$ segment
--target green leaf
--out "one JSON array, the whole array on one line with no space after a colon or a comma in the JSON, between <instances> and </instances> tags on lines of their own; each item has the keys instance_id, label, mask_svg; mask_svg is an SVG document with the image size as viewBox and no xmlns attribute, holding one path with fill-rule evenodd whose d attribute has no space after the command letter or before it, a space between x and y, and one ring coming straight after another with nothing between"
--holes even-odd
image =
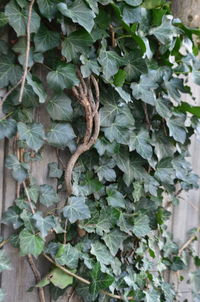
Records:
<instances>
[{"instance_id":1,"label":"green leaf","mask_svg":"<svg viewBox=\"0 0 200 302\"><path fill-rule=\"evenodd\" d=\"M88 207L85 203L85 198L83 197L77 197L73 196L75 197L70 197L68 200L68 205L63 208L63 215L72 223L76 222L77 220L81 220L86 219L90 217L90 212Z\"/></svg>"},{"instance_id":2,"label":"green leaf","mask_svg":"<svg viewBox=\"0 0 200 302\"><path fill-rule=\"evenodd\" d=\"M131 151L136 150L138 154L139 154L144 158L150 160L152 156L153 152L152 148L150 144L150 139L148 131L144 129L141 129L138 133L132 132L130 136L129 149Z\"/></svg>"},{"instance_id":3,"label":"green leaf","mask_svg":"<svg viewBox=\"0 0 200 302\"><path fill-rule=\"evenodd\" d=\"M27 178L28 174L28 170L29 166L28 165L24 163L20 163L16 156L14 155L8 155L6 159L5 165L7 168L12 170L12 175L15 180L19 182L22 182Z\"/></svg>"},{"instance_id":4,"label":"green leaf","mask_svg":"<svg viewBox=\"0 0 200 302\"><path fill-rule=\"evenodd\" d=\"M124 0L124 2L131 6L136 6L140 5L143 1L144 0Z\"/></svg>"},{"instance_id":5,"label":"green leaf","mask_svg":"<svg viewBox=\"0 0 200 302\"><path fill-rule=\"evenodd\" d=\"M93 73L97 75L101 74L100 73L100 67L98 63L95 59L90 59L92 60L87 59L83 54L82 56L81 54L80 59L83 65L81 67L81 72L84 78L88 77Z\"/></svg>"},{"instance_id":6,"label":"green leaf","mask_svg":"<svg viewBox=\"0 0 200 302\"><path fill-rule=\"evenodd\" d=\"M22 75L22 68L18 65L15 64L15 59L13 55L8 56L6 55L1 54L0 59L0 88L3 88L9 85L9 84L14 85L19 81Z\"/></svg>"},{"instance_id":7,"label":"green leaf","mask_svg":"<svg viewBox=\"0 0 200 302\"><path fill-rule=\"evenodd\" d=\"M45 102L47 98L47 94L44 89L44 88L40 82L32 79L31 74L29 73L26 78L27 80L28 85L30 85L35 93L39 98L39 103L45 103Z\"/></svg>"},{"instance_id":8,"label":"green leaf","mask_svg":"<svg viewBox=\"0 0 200 302\"><path fill-rule=\"evenodd\" d=\"M37 185L32 185L31 187L27 188L30 199L35 203L38 201L39 195L39 186Z\"/></svg>"},{"instance_id":9,"label":"green leaf","mask_svg":"<svg viewBox=\"0 0 200 302\"><path fill-rule=\"evenodd\" d=\"M11 269L10 262L8 259L6 254L4 250L0 250L0 273L5 270L9 270Z\"/></svg>"},{"instance_id":10,"label":"green leaf","mask_svg":"<svg viewBox=\"0 0 200 302\"><path fill-rule=\"evenodd\" d=\"M54 17L57 10L57 2L59 1L55 0L37 0L37 5L38 3L39 9L40 11L43 16L50 20Z\"/></svg>"},{"instance_id":11,"label":"green leaf","mask_svg":"<svg viewBox=\"0 0 200 302\"><path fill-rule=\"evenodd\" d=\"M114 85L118 87L122 87L125 81L127 74L126 76L126 71L121 69L119 69L117 73L116 75L115 73L114 80Z\"/></svg>"},{"instance_id":12,"label":"green leaf","mask_svg":"<svg viewBox=\"0 0 200 302\"><path fill-rule=\"evenodd\" d=\"M121 152L116 155L116 161L117 165L122 172L124 172L124 178L123 176L124 181L128 187L130 185L134 178L134 172L133 167L131 161L127 152Z\"/></svg>"},{"instance_id":13,"label":"green leaf","mask_svg":"<svg viewBox=\"0 0 200 302\"><path fill-rule=\"evenodd\" d=\"M35 123L31 124L27 124L20 122L19 122L17 126L18 128L19 137L21 140L25 140L28 146L29 147L37 152L41 147L44 143L45 135L44 131L43 126L42 124L37 124Z\"/></svg>"},{"instance_id":14,"label":"green leaf","mask_svg":"<svg viewBox=\"0 0 200 302\"><path fill-rule=\"evenodd\" d=\"M116 177L116 173L114 169L115 164L113 160L104 160L106 161L102 161L99 166L95 167L97 166L94 167L100 181L102 181L104 179L108 181L115 181Z\"/></svg>"},{"instance_id":15,"label":"green leaf","mask_svg":"<svg viewBox=\"0 0 200 302\"><path fill-rule=\"evenodd\" d=\"M119 249L123 251L123 242L127 237L127 235L116 229L117 230L112 231L107 234L106 234L102 237L105 243L109 249L112 255L112 256L116 256L117 253Z\"/></svg>"},{"instance_id":16,"label":"green leaf","mask_svg":"<svg viewBox=\"0 0 200 302\"><path fill-rule=\"evenodd\" d=\"M48 171L48 176L51 178L61 178L61 177L63 173L63 171L62 170L58 168L58 163L54 162L50 163L48 165L49 173Z\"/></svg>"},{"instance_id":17,"label":"green leaf","mask_svg":"<svg viewBox=\"0 0 200 302\"><path fill-rule=\"evenodd\" d=\"M107 199L108 205L109 205L116 208L117 207L121 208L125 208L125 200L123 195L118 191L117 191L115 186L109 185L111 186L106 187L106 192L108 196L106 199Z\"/></svg>"},{"instance_id":18,"label":"green leaf","mask_svg":"<svg viewBox=\"0 0 200 302\"><path fill-rule=\"evenodd\" d=\"M160 300L160 294L155 289L153 289L151 290L147 291L149 292L145 292L146 298L146 302L159 302Z\"/></svg>"},{"instance_id":19,"label":"green leaf","mask_svg":"<svg viewBox=\"0 0 200 302\"><path fill-rule=\"evenodd\" d=\"M134 232L135 236L140 237L138 238L146 236L151 230L149 224L149 219L147 215L140 214L139 216L134 219L133 234Z\"/></svg>"},{"instance_id":20,"label":"green leaf","mask_svg":"<svg viewBox=\"0 0 200 302\"><path fill-rule=\"evenodd\" d=\"M68 6L66 3L59 3L57 7L58 7L59 11L65 16L70 18L73 22L77 23L82 26L90 33L94 25L94 20L95 16L94 12L90 9L88 7L82 0L75 0L72 4Z\"/></svg>"},{"instance_id":21,"label":"green leaf","mask_svg":"<svg viewBox=\"0 0 200 302\"><path fill-rule=\"evenodd\" d=\"M69 145L70 143L76 136L71 125L67 123L58 123L56 124L52 124L52 127L47 135L47 140L49 144L54 146L63 148Z\"/></svg>"},{"instance_id":22,"label":"green leaf","mask_svg":"<svg viewBox=\"0 0 200 302\"><path fill-rule=\"evenodd\" d=\"M123 21L128 24L136 23L141 21L142 17L141 12L141 7L134 8L127 6L125 6L123 10Z\"/></svg>"},{"instance_id":23,"label":"green leaf","mask_svg":"<svg viewBox=\"0 0 200 302\"><path fill-rule=\"evenodd\" d=\"M36 257L40 255L42 252L44 248L44 240L40 237L31 233L26 229L25 229L21 231L19 235L20 245L20 252L22 256L24 256L30 254Z\"/></svg>"},{"instance_id":24,"label":"green leaf","mask_svg":"<svg viewBox=\"0 0 200 302\"><path fill-rule=\"evenodd\" d=\"M174 256L176 257L173 257L172 261L172 265L170 267L171 270L174 271L184 270L186 267L185 263L183 261L179 256Z\"/></svg>"},{"instance_id":25,"label":"green leaf","mask_svg":"<svg viewBox=\"0 0 200 302\"><path fill-rule=\"evenodd\" d=\"M143 55L141 51L136 49L132 52L128 53L128 54L125 58L125 67L124 69L126 73L126 80L130 82L139 78L140 75L147 72L147 68L145 60L142 57Z\"/></svg>"},{"instance_id":26,"label":"green leaf","mask_svg":"<svg viewBox=\"0 0 200 302\"><path fill-rule=\"evenodd\" d=\"M17 128L17 124L15 120L10 118L8 119L6 119L0 120L0 140L6 138L4 137L11 138L16 134Z\"/></svg>"},{"instance_id":27,"label":"green leaf","mask_svg":"<svg viewBox=\"0 0 200 302\"><path fill-rule=\"evenodd\" d=\"M72 269L73 269L77 268L78 264L79 256L79 251L69 243L67 244L62 244L58 250L55 256L55 261L61 265L65 265Z\"/></svg>"},{"instance_id":28,"label":"green leaf","mask_svg":"<svg viewBox=\"0 0 200 302\"><path fill-rule=\"evenodd\" d=\"M200 291L200 269L196 269L198 270L192 272L189 274L191 282L192 288L195 293Z\"/></svg>"},{"instance_id":29,"label":"green leaf","mask_svg":"<svg viewBox=\"0 0 200 302\"><path fill-rule=\"evenodd\" d=\"M185 116L182 114L175 114L174 112L174 114L171 118L167 119L167 125L169 129L170 135L171 136L177 141L183 144L185 142L186 138L186 132L184 123L185 121Z\"/></svg>"},{"instance_id":30,"label":"green leaf","mask_svg":"<svg viewBox=\"0 0 200 302\"><path fill-rule=\"evenodd\" d=\"M103 71L103 74L106 80L110 80L111 77L117 73L120 66L124 63L122 58L114 51L106 51L105 49L101 49L99 55L98 61L102 67Z\"/></svg>"},{"instance_id":31,"label":"green leaf","mask_svg":"<svg viewBox=\"0 0 200 302\"><path fill-rule=\"evenodd\" d=\"M44 52L59 46L61 41L59 33L51 30L51 31L46 28L45 26L41 26L39 30L35 35L34 37L35 49L36 52Z\"/></svg>"},{"instance_id":32,"label":"green leaf","mask_svg":"<svg viewBox=\"0 0 200 302\"><path fill-rule=\"evenodd\" d=\"M53 120L64 121L72 121L73 111L71 104L71 100L67 95L63 94L59 94L57 95L56 95L48 101L47 105L47 109L50 116Z\"/></svg>"},{"instance_id":33,"label":"green leaf","mask_svg":"<svg viewBox=\"0 0 200 302\"><path fill-rule=\"evenodd\" d=\"M10 206L3 214L1 221L1 223L8 225L12 225L14 229L18 229L19 228L23 225L23 221L20 218L20 214L21 212L17 206Z\"/></svg>"},{"instance_id":34,"label":"green leaf","mask_svg":"<svg viewBox=\"0 0 200 302\"><path fill-rule=\"evenodd\" d=\"M176 27L172 25L172 21L173 17L169 15L167 16L163 16L162 24L160 26L150 29L149 33L152 35L154 35L161 43L165 45L170 43L172 42L174 37L177 37L180 32L180 30Z\"/></svg>"},{"instance_id":35,"label":"green leaf","mask_svg":"<svg viewBox=\"0 0 200 302\"><path fill-rule=\"evenodd\" d=\"M68 275L60 269L59 268L55 268L49 273L51 277L50 278L51 283L52 283L57 287L63 289L67 287L72 284L73 284L73 277L72 277Z\"/></svg>"},{"instance_id":36,"label":"green leaf","mask_svg":"<svg viewBox=\"0 0 200 302\"><path fill-rule=\"evenodd\" d=\"M48 207L60 201L58 195L53 187L49 185L45 184L40 186L40 190L39 201L44 205L47 207Z\"/></svg>"},{"instance_id":37,"label":"green leaf","mask_svg":"<svg viewBox=\"0 0 200 302\"><path fill-rule=\"evenodd\" d=\"M71 88L74 86L79 84L79 81L76 75L75 68L75 66L71 64L65 64L63 63L59 65L55 71L48 72L47 79L48 84L56 89L61 90L65 89L66 88L70 89Z\"/></svg>"},{"instance_id":38,"label":"green leaf","mask_svg":"<svg viewBox=\"0 0 200 302\"><path fill-rule=\"evenodd\" d=\"M40 232L41 233L41 237L44 238L48 235L49 231L55 227L55 225L54 216L48 216L44 218L42 217L42 213L40 212L36 212L33 216L34 221L35 219L35 224L36 226Z\"/></svg>"},{"instance_id":39,"label":"green leaf","mask_svg":"<svg viewBox=\"0 0 200 302\"><path fill-rule=\"evenodd\" d=\"M142 6L148 9L152 9L160 6L163 2L163 0L144 0L143 3L143 5Z\"/></svg>"},{"instance_id":40,"label":"green leaf","mask_svg":"<svg viewBox=\"0 0 200 302\"><path fill-rule=\"evenodd\" d=\"M8 18L7 17L5 14L6 13L0 12L0 27L1 27L5 26L8 22Z\"/></svg>"},{"instance_id":41,"label":"green leaf","mask_svg":"<svg viewBox=\"0 0 200 302\"><path fill-rule=\"evenodd\" d=\"M99 241L96 240L91 246L91 254L95 255L98 262L101 264L107 265L112 264L113 260L113 258L106 246Z\"/></svg>"},{"instance_id":42,"label":"green leaf","mask_svg":"<svg viewBox=\"0 0 200 302\"><path fill-rule=\"evenodd\" d=\"M198 117L199 119L200 117L200 106L192 106L189 104L185 102L182 102L181 105L175 108L175 111L181 112L186 113L184 112L189 112Z\"/></svg>"},{"instance_id":43,"label":"green leaf","mask_svg":"<svg viewBox=\"0 0 200 302\"><path fill-rule=\"evenodd\" d=\"M114 277L112 276L101 272L100 264L97 262L93 267L93 268L90 274L91 283L89 288L91 293L94 298L96 298L96 296L99 292L101 290L108 288L114 281Z\"/></svg>"},{"instance_id":44,"label":"green leaf","mask_svg":"<svg viewBox=\"0 0 200 302\"><path fill-rule=\"evenodd\" d=\"M93 40L91 36L87 31L83 30L78 30L74 32L73 32L66 38L64 40L62 44L62 54L67 60L69 63L72 59L76 58L77 54L87 54L88 50L89 52L89 47L92 44Z\"/></svg>"},{"instance_id":45,"label":"green leaf","mask_svg":"<svg viewBox=\"0 0 200 302\"><path fill-rule=\"evenodd\" d=\"M9 23L17 33L17 36L25 36L26 34L26 29L28 17L28 7L21 9L14 1L10 1L6 6L5 11L5 15L7 16ZM40 18L38 14L36 13L34 9L33 8L32 13L30 28L30 33L35 33L38 31L40 24Z\"/></svg>"}]
</instances>

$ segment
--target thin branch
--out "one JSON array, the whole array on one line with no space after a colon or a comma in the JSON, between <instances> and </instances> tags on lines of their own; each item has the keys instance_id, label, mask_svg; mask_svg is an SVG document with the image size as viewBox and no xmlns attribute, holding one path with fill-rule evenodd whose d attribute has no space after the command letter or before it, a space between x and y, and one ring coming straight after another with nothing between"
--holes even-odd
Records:
<instances>
[{"instance_id":1,"label":"thin branch","mask_svg":"<svg viewBox=\"0 0 200 302\"><path fill-rule=\"evenodd\" d=\"M31 37L30 26L31 24L32 10L35 0L32 0L30 3L29 7L28 16L27 26L26 30L27 34L27 40L26 53L24 67L24 73L23 73L21 86L19 98L19 103L23 102L22 101L24 91L25 83L28 71L28 66L30 50Z\"/></svg>"},{"instance_id":2,"label":"thin branch","mask_svg":"<svg viewBox=\"0 0 200 302\"><path fill-rule=\"evenodd\" d=\"M6 245L9 241L9 239L5 239L7 240L2 240L4 241L0 242L0 248L4 247L4 245Z\"/></svg>"},{"instance_id":3,"label":"thin branch","mask_svg":"<svg viewBox=\"0 0 200 302\"><path fill-rule=\"evenodd\" d=\"M192 235L182 246L179 250L178 255L180 256L185 249L193 242L191 241L194 241L197 235L195 234L196 235ZM197 231L197 233L200 232L200 225L197 229L196 233Z\"/></svg>"},{"instance_id":4,"label":"thin branch","mask_svg":"<svg viewBox=\"0 0 200 302\"><path fill-rule=\"evenodd\" d=\"M9 95L21 84L22 80L22 78L12 87L11 88L7 93L6 93L2 99L1 103L2 101L2 105L3 104Z\"/></svg>"},{"instance_id":5,"label":"thin branch","mask_svg":"<svg viewBox=\"0 0 200 302\"><path fill-rule=\"evenodd\" d=\"M37 268L33 260L33 259L32 255L28 254L30 255L27 255L27 259L34 275L35 277L36 283L39 283L41 281L41 277L40 273ZM38 288L40 302L44 302L46 301L45 298L44 289L42 288Z\"/></svg>"},{"instance_id":6,"label":"thin branch","mask_svg":"<svg viewBox=\"0 0 200 302\"><path fill-rule=\"evenodd\" d=\"M23 181L23 185L25 193L27 197L31 210L32 214L35 214L35 211L32 205L31 199L26 185L25 181Z\"/></svg>"},{"instance_id":7,"label":"thin branch","mask_svg":"<svg viewBox=\"0 0 200 302\"><path fill-rule=\"evenodd\" d=\"M85 279L74 273L73 273L64 267L60 265L57 263L47 255L45 254L42 255L47 259L47 260L60 269L67 274L75 278L85 284L89 285L92 283L89 280ZM101 291L102 294L106 295L119 300L124 300L124 298L122 296L116 295L106 291ZM128 300L133 300L133 297L127 297Z\"/></svg>"}]
</instances>

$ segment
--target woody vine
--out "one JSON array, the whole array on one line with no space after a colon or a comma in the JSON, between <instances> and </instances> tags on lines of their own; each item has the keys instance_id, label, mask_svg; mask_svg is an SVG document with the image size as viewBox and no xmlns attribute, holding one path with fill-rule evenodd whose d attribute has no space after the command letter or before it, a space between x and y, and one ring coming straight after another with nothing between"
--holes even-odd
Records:
<instances>
[{"instance_id":1,"label":"woody vine","mask_svg":"<svg viewBox=\"0 0 200 302\"><path fill-rule=\"evenodd\" d=\"M32 290L37 290L39 302L46 302L44 287L48 287L52 299L56 300L70 289L69 302L76 293L84 302L145 301L180 301L182 292L167 281L165 273L175 272L180 283L183 279L182 274L192 260L196 268L189 276L194 299L199 299L200 259L193 246L200 228L196 228L183 246L179 246L173 239L166 226L171 214L171 208L179 202L180 193L198 187L198 176L194 174L186 159L191 136L198 133L199 126L200 108L183 102L185 94L193 95L187 84L189 75L198 86L200 82L200 64L197 57L199 52L198 40L199 30L186 27L181 21L172 17L169 1L156 0L92 0L48 0L11 0L0 3L0 88L3 95L1 101L0 138L5 140L5 145L14 144L15 153L6 155L5 165L16 182L16 200L3 214L1 221L4 230L11 225L14 232L7 238L2 237L0 243L0 272L11 269L12 264L6 253L6 245L11 245L20 251L20 256L26 256L35 278ZM39 183L32 176L32 166L43 159L45 146L51 146L57 151L58 161L48 163L48 178L56 181L57 187ZM43 276L36 260L39 256L51 264L49 272ZM6 300L6 293L1 289L0 301ZM38 123L38 113L42 109L45 114Z\"/></svg>"}]
</instances>

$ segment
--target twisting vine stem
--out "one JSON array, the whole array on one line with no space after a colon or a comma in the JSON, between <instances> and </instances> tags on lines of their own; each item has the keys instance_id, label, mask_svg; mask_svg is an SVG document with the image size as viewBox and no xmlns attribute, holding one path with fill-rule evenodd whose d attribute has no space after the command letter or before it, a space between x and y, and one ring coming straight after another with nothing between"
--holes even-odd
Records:
<instances>
[{"instance_id":1,"label":"twisting vine stem","mask_svg":"<svg viewBox=\"0 0 200 302\"><path fill-rule=\"evenodd\" d=\"M79 102L84 109L85 113L86 124L86 128L85 135L83 139L83 143L80 144L72 155L68 162L65 172L65 180L68 197L72 194L72 175L73 169L79 157L85 152L90 149L97 139L99 134L100 128L100 120L98 111L99 103L99 87L97 82L94 76L89 77L85 82L79 70L77 73L80 80L79 86L72 88L72 92L74 96ZM93 94L91 84L93 85L95 92L95 99Z\"/></svg>"}]
</instances>

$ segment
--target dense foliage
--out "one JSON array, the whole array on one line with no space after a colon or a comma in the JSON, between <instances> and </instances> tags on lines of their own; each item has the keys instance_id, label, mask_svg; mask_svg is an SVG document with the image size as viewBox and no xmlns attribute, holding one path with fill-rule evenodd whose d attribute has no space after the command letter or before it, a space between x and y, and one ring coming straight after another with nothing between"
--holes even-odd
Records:
<instances>
[{"instance_id":1,"label":"dense foliage","mask_svg":"<svg viewBox=\"0 0 200 302\"><path fill-rule=\"evenodd\" d=\"M187 81L189 73L196 84L200 84L200 63L197 58L198 48L193 41L193 35L200 35L200 31L188 28L171 16L169 2L158 0L19 0L13 0L0 4L0 87L8 92L2 100L2 117L0 121L0 139L15 140L16 152L7 156L5 164L18 184L16 199L3 215L2 224L13 226L14 232L8 242L20 250L22 256L46 257L53 264L48 275L37 283L37 287L49 286L52 298L56 300L72 284L84 302L131 301L139 302L178 301L180 296L164 278L165 271L181 271L187 267L187 255L191 254L196 265L200 265L200 260L190 246L181 251L167 230L166 222L170 217L170 204L177 205L180 191L198 187L198 177L192 173L190 165L186 160L190 138L198 129L199 108L193 107L182 101L184 94L191 94ZM52 146L68 158L91 136L99 116L101 128L97 141L81 152L72 173L72 192L66 192L65 163L48 162L49 172L48 177L57 180L57 188L47 184L38 184L31 174L31 167L42 158L47 144ZM199 268L190 275L196 302L200 299ZM0 251L0 272L11 267L3 247ZM87 113L82 94L91 101L91 112ZM38 121L37 114L41 107L44 116ZM94 105L98 102L98 87L100 91L100 107ZM4 294L0 290L0 302ZM91 116L91 129L88 121Z\"/></svg>"}]
</instances>

